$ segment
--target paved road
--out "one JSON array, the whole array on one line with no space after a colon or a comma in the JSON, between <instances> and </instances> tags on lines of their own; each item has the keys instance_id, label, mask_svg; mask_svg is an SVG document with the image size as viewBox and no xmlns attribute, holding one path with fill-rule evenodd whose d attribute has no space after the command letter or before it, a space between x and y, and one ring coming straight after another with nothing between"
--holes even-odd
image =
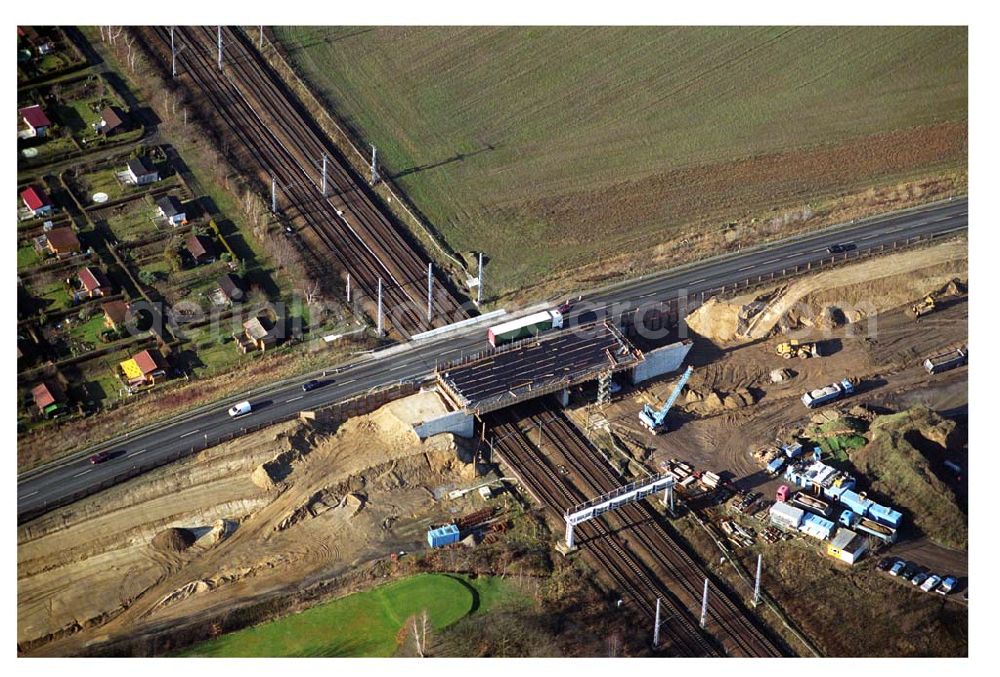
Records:
<instances>
[{"instance_id":1,"label":"paved road","mask_svg":"<svg viewBox=\"0 0 1000 677\"><path fill-rule=\"evenodd\" d=\"M283 385L251 398L253 412L234 421L225 411L228 405L243 398L235 397L215 409L171 423L147 433L106 446L115 456L102 464L91 465L86 458L72 459L41 472L29 473L18 484L18 517L82 490L99 485L136 465L140 468L240 432L244 428L265 424L307 409L320 407L367 391L378 386L423 377L437 365L486 348L485 329L477 329L468 334L444 336L424 343L408 344L361 363L341 367L327 385L307 393L301 390L301 382ZM620 311L653 301L676 298L680 289L687 294L709 292L737 282L830 257L825 247L834 243L853 242L861 249L921 235L941 234L968 229L967 199L962 198L921 209L841 226L804 236L783 240L761 248L700 262L589 294L567 314L568 324L591 320L611 310Z\"/></svg>"}]
</instances>

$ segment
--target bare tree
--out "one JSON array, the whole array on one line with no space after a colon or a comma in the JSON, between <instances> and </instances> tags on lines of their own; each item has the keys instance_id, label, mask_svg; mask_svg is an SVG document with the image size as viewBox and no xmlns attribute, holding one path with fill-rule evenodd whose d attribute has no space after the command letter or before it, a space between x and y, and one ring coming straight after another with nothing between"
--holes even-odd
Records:
<instances>
[{"instance_id":1,"label":"bare tree","mask_svg":"<svg viewBox=\"0 0 1000 677\"><path fill-rule=\"evenodd\" d=\"M306 289L304 294L306 303L311 306L317 303L321 300L320 294L321 290L321 286L318 280L312 280L310 287Z\"/></svg>"}]
</instances>

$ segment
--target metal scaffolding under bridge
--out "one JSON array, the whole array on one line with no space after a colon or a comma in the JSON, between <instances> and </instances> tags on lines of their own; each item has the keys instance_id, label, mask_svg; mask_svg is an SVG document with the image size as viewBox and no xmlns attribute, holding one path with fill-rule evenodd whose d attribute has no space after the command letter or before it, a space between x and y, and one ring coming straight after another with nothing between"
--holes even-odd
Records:
<instances>
[{"instance_id":1,"label":"metal scaffolding under bridge","mask_svg":"<svg viewBox=\"0 0 1000 677\"><path fill-rule=\"evenodd\" d=\"M598 378L605 374L631 369L644 360L644 354L633 345L610 323L594 323L588 325L550 332L499 348L489 350L437 369L436 376L443 392L457 408L472 414L480 415Z\"/></svg>"},{"instance_id":2,"label":"metal scaffolding under bridge","mask_svg":"<svg viewBox=\"0 0 1000 677\"><path fill-rule=\"evenodd\" d=\"M564 516L566 524L566 547L570 549L574 548L574 529L576 525L594 518L606 512L620 508L628 504L636 502L659 491L664 491L663 503L673 509L673 491L676 479L670 474L661 474L619 488L596 498L568 509Z\"/></svg>"}]
</instances>

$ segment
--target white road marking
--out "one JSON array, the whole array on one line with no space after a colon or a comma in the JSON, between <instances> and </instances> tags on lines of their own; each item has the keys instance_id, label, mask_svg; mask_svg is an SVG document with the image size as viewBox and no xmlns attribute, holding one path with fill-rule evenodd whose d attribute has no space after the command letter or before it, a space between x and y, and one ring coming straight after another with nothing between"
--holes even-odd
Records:
<instances>
[{"instance_id":1,"label":"white road marking","mask_svg":"<svg viewBox=\"0 0 1000 677\"><path fill-rule=\"evenodd\" d=\"M691 282L690 284L692 285L700 283L705 281L708 278L702 278Z\"/></svg>"},{"instance_id":2,"label":"white road marking","mask_svg":"<svg viewBox=\"0 0 1000 677\"><path fill-rule=\"evenodd\" d=\"M354 382L358 379L349 379L351 380L343 381L339 384L344 385L349 384Z\"/></svg>"},{"instance_id":3,"label":"white road marking","mask_svg":"<svg viewBox=\"0 0 1000 677\"><path fill-rule=\"evenodd\" d=\"M741 268L740 268L738 272L740 272L752 269L754 266L752 263L751 265Z\"/></svg>"},{"instance_id":4,"label":"white road marking","mask_svg":"<svg viewBox=\"0 0 1000 677\"><path fill-rule=\"evenodd\" d=\"M34 491L19 498L19 500L23 500L37 494L38 492L39 491Z\"/></svg>"},{"instance_id":5,"label":"white road marking","mask_svg":"<svg viewBox=\"0 0 1000 677\"><path fill-rule=\"evenodd\" d=\"M181 438L192 435L200 431L197 429L187 433L181 434L179 437Z\"/></svg>"},{"instance_id":6,"label":"white road marking","mask_svg":"<svg viewBox=\"0 0 1000 677\"><path fill-rule=\"evenodd\" d=\"M781 261L781 258L776 258L771 260L763 262L761 265L767 265L773 263L775 263Z\"/></svg>"},{"instance_id":7,"label":"white road marking","mask_svg":"<svg viewBox=\"0 0 1000 677\"><path fill-rule=\"evenodd\" d=\"M406 364L401 364L390 368L389 371L394 371L399 369L406 368L410 367L412 365Z\"/></svg>"},{"instance_id":8,"label":"white road marking","mask_svg":"<svg viewBox=\"0 0 1000 677\"><path fill-rule=\"evenodd\" d=\"M143 450L139 450L127 455L127 457L130 457L138 455L143 453L147 450L145 449L141 449Z\"/></svg>"},{"instance_id":9,"label":"white road marking","mask_svg":"<svg viewBox=\"0 0 1000 677\"><path fill-rule=\"evenodd\" d=\"M304 397L303 395L299 395L299 396L294 397L286 400L286 402L290 402L298 400L303 398Z\"/></svg>"},{"instance_id":10,"label":"white road marking","mask_svg":"<svg viewBox=\"0 0 1000 677\"><path fill-rule=\"evenodd\" d=\"M93 467L82 472L73 475L73 477L79 477L92 471Z\"/></svg>"}]
</instances>

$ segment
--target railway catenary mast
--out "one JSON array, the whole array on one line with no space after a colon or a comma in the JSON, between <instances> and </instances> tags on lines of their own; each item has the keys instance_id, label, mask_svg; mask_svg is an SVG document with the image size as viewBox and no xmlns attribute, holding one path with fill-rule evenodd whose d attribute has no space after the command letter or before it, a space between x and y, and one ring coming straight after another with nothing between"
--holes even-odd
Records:
<instances>
[{"instance_id":1,"label":"railway catenary mast","mask_svg":"<svg viewBox=\"0 0 1000 677\"><path fill-rule=\"evenodd\" d=\"M208 102L213 112L213 124L240 149L246 150L251 164L246 169L259 174L264 183L271 178L282 181L289 204L299 206L292 218L301 222L306 237L301 244L314 250L312 260L317 266L331 265L340 269L344 277L350 271L353 301L355 286L361 290L366 309L374 316L377 279L383 279L383 305L389 304L393 310L391 330L404 337L427 328L425 301L421 289L428 258L411 243L372 200L368 191L359 191L351 171L334 156L328 156L328 199L317 201L303 191L312 182L319 193L320 180L302 180L306 161L329 152L329 143L292 103L291 97L256 49L258 40L247 42L237 28L179 27L174 28L179 81ZM132 29L144 38L143 45L170 73L171 53L169 26ZM447 286L434 292L432 314L433 325L469 315ZM231 77L219 72L217 58L219 32L231 31L223 47L223 57L234 56L224 64ZM328 249L333 258L319 256L321 249Z\"/></svg>"}]
</instances>

